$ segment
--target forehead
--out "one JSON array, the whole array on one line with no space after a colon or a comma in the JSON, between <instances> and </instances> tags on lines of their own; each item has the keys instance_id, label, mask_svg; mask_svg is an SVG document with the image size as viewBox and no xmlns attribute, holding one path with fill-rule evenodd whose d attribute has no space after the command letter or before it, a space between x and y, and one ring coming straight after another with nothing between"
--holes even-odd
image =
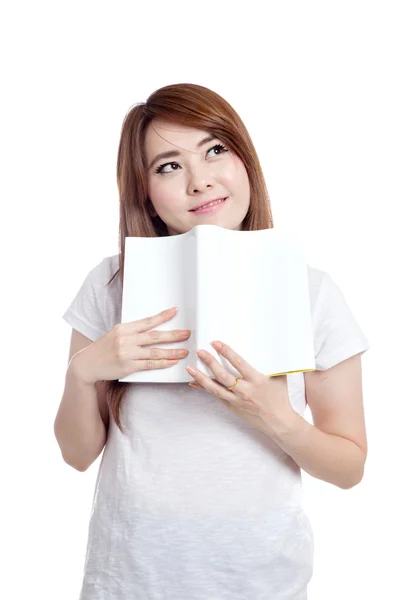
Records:
<instances>
[{"instance_id":1,"label":"forehead","mask_svg":"<svg viewBox=\"0 0 400 600\"><path fill-rule=\"evenodd\" d=\"M186 149L193 150L199 141L209 134L207 131L200 129L190 127L176 123L171 123L159 120L153 120L148 126L145 137L145 144L146 152L151 153L158 152L164 150L171 150L171 145Z\"/></svg>"}]
</instances>

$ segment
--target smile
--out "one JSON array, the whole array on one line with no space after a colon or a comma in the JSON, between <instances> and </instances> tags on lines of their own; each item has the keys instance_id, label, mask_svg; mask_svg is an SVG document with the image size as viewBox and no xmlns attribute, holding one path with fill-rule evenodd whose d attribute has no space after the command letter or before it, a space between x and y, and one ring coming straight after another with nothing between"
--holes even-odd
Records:
<instances>
[{"instance_id":1,"label":"smile","mask_svg":"<svg viewBox=\"0 0 400 600\"><path fill-rule=\"evenodd\" d=\"M225 199L220 199L207 204L195 210L194 210L189 211L195 214L213 213L217 211L220 207L226 203L227 198L223 198Z\"/></svg>"}]
</instances>

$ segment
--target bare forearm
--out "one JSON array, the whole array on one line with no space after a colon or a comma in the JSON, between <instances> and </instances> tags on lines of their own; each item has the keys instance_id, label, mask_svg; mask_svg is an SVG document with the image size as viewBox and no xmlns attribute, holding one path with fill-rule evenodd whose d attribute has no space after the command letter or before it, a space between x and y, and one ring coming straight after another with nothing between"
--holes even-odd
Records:
<instances>
[{"instance_id":1,"label":"bare forearm","mask_svg":"<svg viewBox=\"0 0 400 600\"><path fill-rule=\"evenodd\" d=\"M85 470L99 455L106 441L106 429L100 413L95 384L89 384L82 381L75 367L74 358L72 358L67 370L63 395L54 424L55 435L65 461L70 465L79 470Z\"/></svg>"},{"instance_id":2,"label":"bare forearm","mask_svg":"<svg viewBox=\"0 0 400 600\"><path fill-rule=\"evenodd\" d=\"M317 478L333 484L343 489L348 489L361 481L363 475L365 460L365 456L361 449L352 441L332 434L325 433L307 421L293 410L287 414L286 418L281 419L272 425L268 424L265 431L304 471Z\"/></svg>"}]
</instances>

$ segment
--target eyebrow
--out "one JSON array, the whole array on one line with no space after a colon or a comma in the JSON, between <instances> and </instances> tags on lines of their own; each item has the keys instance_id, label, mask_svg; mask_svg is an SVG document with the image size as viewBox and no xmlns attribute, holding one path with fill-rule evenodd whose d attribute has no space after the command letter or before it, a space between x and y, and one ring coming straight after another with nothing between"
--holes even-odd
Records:
<instances>
[{"instance_id":1,"label":"eyebrow","mask_svg":"<svg viewBox=\"0 0 400 600\"><path fill-rule=\"evenodd\" d=\"M151 162L148 168L149 171L155 163L159 160L163 158L167 158L180 156L181 154L180 152L176 151L170 151L162 153L161 153L155 156ZM197 144L197 148L201 147L205 144L218 138L215 137L217 136L212 135L208 136L201 141Z\"/></svg>"}]
</instances>

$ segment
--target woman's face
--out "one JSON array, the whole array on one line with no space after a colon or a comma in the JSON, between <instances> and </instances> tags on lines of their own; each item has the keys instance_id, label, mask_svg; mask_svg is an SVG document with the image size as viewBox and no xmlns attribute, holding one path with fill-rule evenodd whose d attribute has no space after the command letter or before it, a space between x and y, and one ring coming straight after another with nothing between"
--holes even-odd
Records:
<instances>
[{"instance_id":1,"label":"woman's face","mask_svg":"<svg viewBox=\"0 0 400 600\"><path fill-rule=\"evenodd\" d=\"M154 119L148 126L145 138L145 149L147 169L148 195L156 213L166 225L170 235L183 234L199 224L214 224L227 229L241 229L242 222L247 213L250 202L250 188L247 172L241 159L225 146L219 139L215 138L206 131L173 124ZM220 198L228 198L209 212L192 212L195 206ZM158 157L162 153L169 153L169 156Z\"/></svg>"}]
</instances>

